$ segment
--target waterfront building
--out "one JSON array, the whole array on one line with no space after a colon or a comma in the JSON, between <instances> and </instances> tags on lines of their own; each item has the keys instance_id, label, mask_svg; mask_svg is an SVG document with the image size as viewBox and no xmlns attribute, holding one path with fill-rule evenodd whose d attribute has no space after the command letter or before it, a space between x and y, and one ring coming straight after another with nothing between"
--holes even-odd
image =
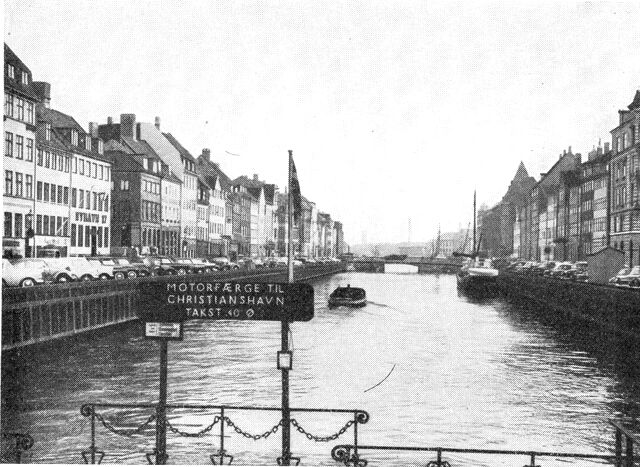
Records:
<instances>
[{"instance_id":1,"label":"waterfront building","mask_svg":"<svg viewBox=\"0 0 640 467\"><path fill-rule=\"evenodd\" d=\"M609 218L608 214L609 204L609 184L610 180L608 167L611 154L609 148L609 143L605 143L604 152L602 147L594 148L588 155L588 160L581 165L580 212L580 241L582 254L580 259L585 259L588 255L598 252L609 245Z\"/></svg>"},{"instance_id":2,"label":"waterfront building","mask_svg":"<svg viewBox=\"0 0 640 467\"><path fill-rule=\"evenodd\" d=\"M534 178L529 175L524 165L521 161L517 170L505 194L499 203L489 209L480 209L478 215L478 226L480 250L489 256L500 257L507 257L514 254L514 231L513 227L518 213L527 202L528 196L535 182Z\"/></svg>"},{"instance_id":3,"label":"waterfront building","mask_svg":"<svg viewBox=\"0 0 640 467\"><path fill-rule=\"evenodd\" d=\"M169 174L169 168L145 140L139 140L134 117L130 114L122 114L120 124L114 124L110 117L105 125L99 125L98 133L105 141L105 153L110 156L113 162L112 175L112 218L111 239L112 253L117 254L127 253L133 248L140 254L159 253L162 225L161 219L162 185L163 174ZM177 180L173 179L174 187Z\"/></svg>"},{"instance_id":4,"label":"waterfront building","mask_svg":"<svg viewBox=\"0 0 640 467\"><path fill-rule=\"evenodd\" d=\"M328 213L318 212L318 257L331 257L334 251L333 246L334 242L333 235L333 221Z\"/></svg>"},{"instance_id":5,"label":"waterfront building","mask_svg":"<svg viewBox=\"0 0 640 467\"><path fill-rule=\"evenodd\" d=\"M342 223L338 221L334 221L335 237L335 256L338 257L345 253L346 251L344 243L344 236Z\"/></svg>"},{"instance_id":6,"label":"waterfront building","mask_svg":"<svg viewBox=\"0 0 640 467\"><path fill-rule=\"evenodd\" d=\"M34 89L31 71L5 43L4 48L4 89L5 93L4 124L5 141L3 162L4 170L3 202L4 218L3 243L3 256L32 256L33 244L30 237L33 233L35 187L34 189L36 125L35 107L39 99Z\"/></svg>"},{"instance_id":7,"label":"waterfront building","mask_svg":"<svg viewBox=\"0 0 640 467\"><path fill-rule=\"evenodd\" d=\"M198 184L197 197L197 201L196 206L197 210L196 221L196 257L203 257L210 254L209 233L209 206L211 193L209 187L199 175L197 179Z\"/></svg>"},{"instance_id":8,"label":"waterfront building","mask_svg":"<svg viewBox=\"0 0 640 467\"><path fill-rule=\"evenodd\" d=\"M50 85L46 83L35 83L40 99L37 109L38 127L37 137L36 176L35 242L37 255L54 254L62 256L91 255L104 255L110 252L111 209L110 204L112 161L104 152L103 142L98 136L96 123L90 122L87 133L73 117L50 108Z\"/></svg>"},{"instance_id":9,"label":"waterfront building","mask_svg":"<svg viewBox=\"0 0 640 467\"><path fill-rule=\"evenodd\" d=\"M619 125L611 131L612 139L612 151L610 160L611 218L611 241L614 247L625 252L627 262L631 265L640 264L640 196L639 192L640 186L640 90L638 90L626 110L619 110Z\"/></svg>"},{"instance_id":10,"label":"waterfront building","mask_svg":"<svg viewBox=\"0 0 640 467\"><path fill-rule=\"evenodd\" d=\"M213 244L214 254L219 254L225 256L237 256L238 252L237 240L233 240L233 223L234 201L240 201L239 197L231 196L231 179L220 169L219 164L212 162L210 149L204 148L201 155L197 159L197 171L208 186L213 189L213 194L210 198L210 240ZM240 212L240 204L235 211Z\"/></svg>"},{"instance_id":11,"label":"waterfront building","mask_svg":"<svg viewBox=\"0 0 640 467\"><path fill-rule=\"evenodd\" d=\"M179 179L182 183L181 200L181 251L180 256L191 257L196 256L197 230L197 219L198 179L196 171L196 160L184 146L170 133L161 131L160 118L156 116L154 124L141 122L136 125L139 138L145 140L154 150L162 160ZM131 118L135 121L135 115L131 114Z\"/></svg>"},{"instance_id":12,"label":"waterfront building","mask_svg":"<svg viewBox=\"0 0 640 467\"><path fill-rule=\"evenodd\" d=\"M160 253L164 255L179 256L181 249L179 238L180 238L181 204L181 181L169 168L165 163L161 163L161 214Z\"/></svg>"}]
</instances>

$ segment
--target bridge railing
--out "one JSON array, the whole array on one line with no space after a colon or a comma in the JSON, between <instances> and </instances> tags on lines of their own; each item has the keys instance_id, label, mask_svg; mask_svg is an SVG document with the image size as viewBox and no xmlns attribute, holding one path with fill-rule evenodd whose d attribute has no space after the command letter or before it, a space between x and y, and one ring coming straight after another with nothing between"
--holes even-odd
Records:
<instances>
[{"instance_id":1,"label":"bridge railing","mask_svg":"<svg viewBox=\"0 0 640 467\"><path fill-rule=\"evenodd\" d=\"M425 467L451 467L455 465L453 461L445 460L445 454L465 454L494 455L526 458L527 463L523 467L541 467L536 463L540 458L571 460L582 460L605 461L616 467L634 467L640 457L636 455L640 442L640 437L620 421L609 421L615 429L615 450L611 453L588 453L522 450L464 448L450 447L375 445L360 445L346 444L336 445L332 450L331 454L333 459L347 466L364 467L369 463L362 455L363 451L387 452L424 453L435 453L435 459L428 461ZM513 465L523 465L518 463Z\"/></svg>"},{"instance_id":2,"label":"bridge railing","mask_svg":"<svg viewBox=\"0 0 640 467\"><path fill-rule=\"evenodd\" d=\"M236 412L281 412L281 407L219 405L201 404L167 404L166 409L170 412L164 427L158 420L159 404L86 403L81 408L81 415L90 418L90 444L87 450L81 452L82 459L88 464L100 464L109 454L100 449L97 440L97 428L101 426L113 435L126 438L158 436L161 430L167 430L175 436L187 438L199 438L211 435L218 440L219 448L208 456L213 465L230 465L234 458L225 447L225 440L231 432L253 441L265 439L278 432L283 425L283 419L279 420L267 430L261 433L251 433L240 427L230 415ZM370 414L360 409L309 408L293 408L289 409L291 413L320 413L344 416L345 420L338 430L328 435L317 435L310 432L293 416L290 424L308 439L315 442L324 443L335 440L352 430L354 451L357 457L359 426L368 422ZM171 417L171 411L177 409L194 411L209 411L210 422L197 431L185 431L178 424L175 417ZM166 452L159 453L154 449L144 454L149 464L165 464L170 455ZM131 422L123 418L122 414L114 414L113 409L126 412L133 417L143 421L137 425L131 427ZM299 464L301 458L292 456L289 461ZM116 426L115 419L120 424L127 423L126 428ZM282 458L277 458L278 465L283 465Z\"/></svg>"}]
</instances>

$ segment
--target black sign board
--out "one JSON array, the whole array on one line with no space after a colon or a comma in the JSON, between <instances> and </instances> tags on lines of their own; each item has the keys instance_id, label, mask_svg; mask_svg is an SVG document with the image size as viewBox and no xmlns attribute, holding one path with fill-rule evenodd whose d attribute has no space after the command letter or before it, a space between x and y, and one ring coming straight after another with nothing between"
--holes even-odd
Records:
<instances>
[{"instance_id":1,"label":"black sign board","mask_svg":"<svg viewBox=\"0 0 640 467\"><path fill-rule=\"evenodd\" d=\"M308 321L313 318L314 308L314 291L311 285L299 283L218 282L193 279L183 279L177 281L139 284L139 290L137 308L139 317L145 322L181 322L194 319L215 320L241 320L294 321Z\"/></svg>"}]
</instances>

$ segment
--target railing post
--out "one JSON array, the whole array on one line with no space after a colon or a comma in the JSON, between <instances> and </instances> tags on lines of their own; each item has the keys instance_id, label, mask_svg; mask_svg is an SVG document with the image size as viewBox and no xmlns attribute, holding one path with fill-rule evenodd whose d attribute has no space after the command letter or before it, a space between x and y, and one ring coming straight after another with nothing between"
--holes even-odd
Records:
<instances>
[{"instance_id":1,"label":"railing post","mask_svg":"<svg viewBox=\"0 0 640 467\"><path fill-rule=\"evenodd\" d=\"M223 465L223 457L222 457L224 453L224 436L225 416L224 407L221 408L220 417L221 417L220 422L220 450L221 458L220 465Z\"/></svg>"},{"instance_id":2,"label":"railing post","mask_svg":"<svg viewBox=\"0 0 640 467\"><path fill-rule=\"evenodd\" d=\"M159 396L159 401L156 409L157 413L156 426L156 465L164 465L166 461L166 411L167 389L167 367L168 343L167 339L161 339L160 344L160 373Z\"/></svg>"},{"instance_id":3,"label":"railing post","mask_svg":"<svg viewBox=\"0 0 640 467\"><path fill-rule=\"evenodd\" d=\"M620 428L617 426L615 426L616 430L615 435L615 451L616 467L622 467L622 434Z\"/></svg>"},{"instance_id":4,"label":"railing post","mask_svg":"<svg viewBox=\"0 0 640 467\"><path fill-rule=\"evenodd\" d=\"M358 456L358 414L356 411L354 414L354 454L357 460Z\"/></svg>"},{"instance_id":5,"label":"railing post","mask_svg":"<svg viewBox=\"0 0 640 467\"><path fill-rule=\"evenodd\" d=\"M625 463L626 467L633 467L634 465L634 450L633 439L629 436L625 436L626 440L626 452Z\"/></svg>"},{"instance_id":6,"label":"railing post","mask_svg":"<svg viewBox=\"0 0 640 467\"><path fill-rule=\"evenodd\" d=\"M91 448L90 446L91 452L91 464L95 464L96 451L95 438L95 407L92 406L91 409Z\"/></svg>"}]
</instances>

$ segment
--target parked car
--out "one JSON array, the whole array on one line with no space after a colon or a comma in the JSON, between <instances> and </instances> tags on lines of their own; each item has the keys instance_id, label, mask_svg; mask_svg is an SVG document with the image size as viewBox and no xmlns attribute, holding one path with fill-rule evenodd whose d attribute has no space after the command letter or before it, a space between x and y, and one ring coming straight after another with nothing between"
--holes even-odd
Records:
<instances>
[{"instance_id":1,"label":"parked car","mask_svg":"<svg viewBox=\"0 0 640 467\"><path fill-rule=\"evenodd\" d=\"M151 275L151 271L148 266L141 262L131 262L129 259L120 257L101 257L100 260L104 266L113 266L114 276L115 279L120 280L127 278L145 277Z\"/></svg>"},{"instance_id":2,"label":"parked car","mask_svg":"<svg viewBox=\"0 0 640 467\"><path fill-rule=\"evenodd\" d=\"M197 271L193 264L186 259L188 258L182 258L168 257L173 262L173 266L176 270L178 275L195 274Z\"/></svg>"},{"instance_id":3,"label":"parked car","mask_svg":"<svg viewBox=\"0 0 640 467\"><path fill-rule=\"evenodd\" d=\"M239 269L239 267L236 263L232 262L226 257L215 257L210 259L210 261L217 266L220 270L224 270Z\"/></svg>"},{"instance_id":4,"label":"parked car","mask_svg":"<svg viewBox=\"0 0 640 467\"><path fill-rule=\"evenodd\" d=\"M541 276L548 276L550 272L550 271L554 269L557 263L554 261L544 261L535 267L534 271L534 274Z\"/></svg>"},{"instance_id":5,"label":"parked car","mask_svg":"<svg viewBox=\"0 0 640 467\"><path fill-rule=\"evenodd\" d=\"M632 269L628 266L626 266L620 270L614 277L610 278L608 282L615 285L621 283L621 278L628 275Z\"/></svg>"},{"instance_id":6,"label":"parked car","mask_svg":"<svg viewBox=\"0 0 640 467\"><path fill-rule=\"evenodd\" d=\"M571 280L577 281L588 282L587 262L576 262L569 270L564 273L563 278Z\"/></svg>"},{"instance_id":7,"label":"parked car","mask_svg":"<svg viewBox=\"0 0 640 467\"><path fill-rule=\"evenodd\" d=\"M68 269L79 278L80 281L90 281L99 279L101 273L103 274L98 267L91 263L84 257L61 257L57 258L47 258L47 263L52 266L55 266L61 269Z\"/></svg>"},{"instance_id":8,"label":"parked car","mask_svg":"<svg viewBox=\"0 0 640 467\"><path fill-rule=\"evenodd\" d=\"M635 266L627 271L628 273L620 275L625 270L621 270L615 278L613 278L613 283L617 286L623 287L627 287L640 288L640 266Z\"/></svg>"},{"instance_id":9,"label":"parked car","mask_svg":"<svg viewBox=\"0 0 640 467\"><path fill-rule=\"evenodd\" d=\"M27 262L19 260L12 263L7 259L3 257L2 264L2 283L4 287L10 286L13 287L30 287L35 285L45 283L45 278L46 265L43 261L37 262Z\"/></svg>"},{"instance_id":10,"label":"parked car","mask_svg":"<svg viewBox=\"0 0 640 467\"><path fill-rule=\"evenodd\" d=\"M174 262L170 259L166 257L158 256L148 256L143 259L143 261L148 268L150 268L152 275L162 276L169 275L177 275L178 273L177 269L174 266Z\"/></svg>"},{"instance_id":11,"label":"parked car","mask_svg":"<svg viewBox=\"0 0 640 467\"><path fill-rule=\"evenodd\" d=\"M90 257L86 259L92 264L92 266L96 268L98 274L98 278L102 280L113 279L114 277L114 268L115 267L103 264L98 258Z\"/></svg>"},{"instance_id":12,"label":"parked car","mask_svg":"<svg viewBox=\"0 0 640 467\"><path fill-rule=\"evenodd\" d=\"M201 274L206 273L210 273L218 269L214 265L207 262L201 259L195 258L189 258L185 260L185 264L193 264L193 272Z\"/></svg>"},{"instance_id":13,"label":"parked car","mask_svg":"<svg viewBox=\"0 0 640 467\"><path fill-rule=\"evenodd\" d=\"M549 273L549 277L562 278L563 278L566 272L570 270L573 266L571 263L567 262L561 262L563 263L556 264L556 265Z\"/></svg>"}]
</instances>

